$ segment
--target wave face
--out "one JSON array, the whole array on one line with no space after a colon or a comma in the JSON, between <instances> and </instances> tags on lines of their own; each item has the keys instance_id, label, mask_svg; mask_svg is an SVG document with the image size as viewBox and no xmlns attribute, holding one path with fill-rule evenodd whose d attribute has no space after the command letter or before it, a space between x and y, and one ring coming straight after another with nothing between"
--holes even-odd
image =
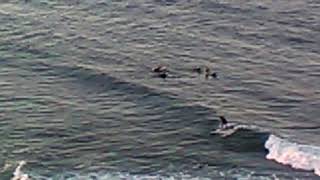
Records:
<instances>
[{"instance_id":1,"label":"wave face","mask_svg":"<svg viewBox=\"0 0 320 180\"><path fill-rule=\"evenodd\" d=\"M307 145L303 145L295 143L290 142L284 139L278 137L274 135L271 135L266 142L265 146L269 151L269 152L266 157L268 159L274 160L278 162L283 164L292 166L294 168L315 171L313 172L319 176L320 176L320 147L311 146Z\"/></svg>"}]
</instances>

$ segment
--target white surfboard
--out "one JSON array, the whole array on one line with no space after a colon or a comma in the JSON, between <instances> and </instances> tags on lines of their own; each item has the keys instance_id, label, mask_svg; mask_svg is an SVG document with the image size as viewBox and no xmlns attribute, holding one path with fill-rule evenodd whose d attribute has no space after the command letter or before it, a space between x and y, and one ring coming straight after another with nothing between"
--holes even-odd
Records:
<instances>
[{"instance_id":1,"label":"white surfboard","mask_svg":"<svg viewBox=\"0 0 320 180\"><path fill-rule=\"evenodd\" d=\"M213 134L220 135L222 137L227 137L233 134L237 131L237 128L232 128L228 129L218 129L211 131L212 132L209 134Z\"/></svg>"}]
</instances>

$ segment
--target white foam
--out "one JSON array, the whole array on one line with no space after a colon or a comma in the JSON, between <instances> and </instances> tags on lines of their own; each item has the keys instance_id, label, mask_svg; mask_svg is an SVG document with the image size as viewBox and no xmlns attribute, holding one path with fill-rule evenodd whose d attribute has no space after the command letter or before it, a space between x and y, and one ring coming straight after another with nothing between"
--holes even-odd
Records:
<instances>
[{"instance_id":1,"label":"white foam","mask_svg":"<svg viewBox=\"0 0 320 180\"><path fill-rule=\"evenodd\" d=\"M28 175L28 174L23 173L21 170L21 168L27 163L24 161L20 161L19 164L13 173L13 175L14 177L10 179L13 180L31 180Z\"/></svg>"},{"instance_id":2,"label":"white foam","mask_svg":"<svg viewBox=\"0 0 320 180\"><path fill-rule=\"evenodd\" d=\"M274 135L270 135L268 140L266 141L265 146L269 151L269 155L268 153L266 157L268 159L274 160L278 162L283 164L292 166L294 168L299 169L310 170L314 171L316 175L320 176L320 147L313 146L307 145L303 145L287 141L287 140L278 137Z\"/></svg>"}]
</instances>

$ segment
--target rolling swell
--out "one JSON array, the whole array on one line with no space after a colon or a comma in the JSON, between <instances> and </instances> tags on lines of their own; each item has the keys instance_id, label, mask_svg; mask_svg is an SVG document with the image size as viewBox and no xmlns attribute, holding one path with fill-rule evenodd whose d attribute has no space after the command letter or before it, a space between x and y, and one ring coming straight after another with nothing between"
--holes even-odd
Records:
<instances>
[{"instance_id":1,"label":"rolling swell","mask_svg":"<svg viewBox=\"0 0 320 180\"><path fill-rule=\"evenodd\" d=\"M128 166L135 166L139 168L130 168L130 172L142 174L157 173L156 177L163 175L159 171L164 169L168 164L173 164L174 168L166 170L168 174L179 172L194 173L194 167L207 167L211 173L216 172L216 176L222 172L231 177L230 170L234 171L243 168L251 169L255 165L256 158L265 163L271 168L274 164L263 161L267 154L265 143L269 137L269 133L249 128L238 129L234 134L226 138L209 135L210 131L219 125L214 110L198 105L190 105L182 99L177 98L169 92L149 87L133 82L129 82L118 77L113 76L106 70L84 65L56 65L37 62L37 67L30 63L28 68L42 76L48 76L60 79L63 86L70 90L69 94L76 97L62 96L73 101L80 98L84 100L84 104L98 104L96 119L87 119L92 112L90 109L74 109L73 111L84 115L77 124L67 127L54 126L50 128L37 130L28 137L32 139L43 138L52 139L61 138L51 145L47 145L37 158L42 165L50 165L55 172L60 172L59 163L54 162L63 159L67 160L65 166L71 168L78 165L70 160L84 154L95 156L97 150L103 161L110 161L106 167L101 169L112 170L114 166L127 173ZM233 156L238 153L248 155L248 160L242 160L241 166L233 164ZM108 110L112 107L118 107L123 110L119 117ZM103 177L118 176L127 176L139 179L143 177L130 175L107 173ZM217 166L222 165L230 168L213 171ZM198 154L187 149L199 149L204 153ZM66 174L76 179L83 176L78 173L72 175ZM89 164L79 169L91 169ZM130 144L123 138L132 139ZM184 166L175 162L185 162ZM122 107L122 103L131 105ZM114 138L105 140L105 136ZM122 161L121 157L130 158ZM110 119L120 119L114 122ZM95 133L90 132L95 128ZM124 112L130 110L128 114ZM60 147L60 143L65 145ZM244 173L245 177L249 173ZM220 154L216 152L224 152Z\"/></svg>"},{"instance_id":2,"label":"rolling swell","mask_svg":"<svg viewBox=\"0 0 320 180\"><path fill-rule=\"evenodd\" d=\"M86 115L80 121L79 125L73 125L72 130L74 134L81 133L75 136L68 135L71 129L48 129L44 132L35 133L31 138L43 137L54 138L58 136L63 139L53 144L48 146L48 148L58 150L54 157L51 156L52 152L45 152L38 158L42 162L46 161L48 162L60 159L65 159L77 157L77 154L87 153L92 154L97 148L102 155L102 158L107 161L122 156L129 157L132 164L139 164L144 168L148 163L150 167L137 170L131 169L132 172L141 172L148 173L157 172L171 162L175 167L175 172L183 169L192 170L194 165L198 164L212 168L220 164L223 158L223 164L228 164L232 167L232 157L236 153L252 153L262 161L266 153L264 147L264 143L268 134L248 129L239 130L233 135L226 139L218 136L211 136L209 132L218 125L214 110L198 105L188 105L183 100L173 97L170 93L162 91L131 82L125 81L100 70L95 69L91 67L64 65L54 65L43 63L33 70L44 75L56 76L63 80L64 86L71 90L73 94L80 97L91 104L98 104L101 113L97 114L97 120L90 119L90 126L87 122ZM121 107L120 101L124 103L128 103L133 104L125 107L131 112L120 117L117 122L111 122L115 115L107 115L111 105L114 107ZM200 154L187 150L194 148L200 149L208 155ZM122 138L123 134L127 134L126 138L129 138L133 141L129 144ZM181 167L174 162L179 161L186 161L185 165ZM91 114L90 110L77 110L80 114L84 113ZM116 101L112 102L108 101L110 95ZM121 167L126 167L124 161L119 163ZM60 143L66 144L65 147L61 147L56 143ZM217 155L216 152L224 152L223 156ZM117 152L118 155L112 155L110 158L111 152ZM105 140L106 135L114 138ZM94 127L95 134L90 133ZM157 164L149 164L156 160ZM70 155L70 148L74 155ZM128 126L128 130L122 128ZM143 119L139 116L148 117ZM50 134L56 134L52 137Z\"/></svg>"}]
</instances>

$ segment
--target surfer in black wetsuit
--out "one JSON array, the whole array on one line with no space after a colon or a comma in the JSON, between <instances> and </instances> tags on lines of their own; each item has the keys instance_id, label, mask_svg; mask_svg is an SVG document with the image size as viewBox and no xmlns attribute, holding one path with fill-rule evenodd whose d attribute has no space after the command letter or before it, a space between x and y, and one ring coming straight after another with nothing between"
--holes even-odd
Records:
<instances>
[{"instance_id":1,"label":"surfer in black wetsuit","mask_svg":"<svg viewBox=\"0 0 320 180\"><path fill-rule=\"evenodd\" d=\"M205 76L207 80L210 76L214 78L217 78L217 73L215 72L212 73L209 67L205 67Z\"/></svg>"},{"instance_id":2,"label":"surfer in black wetsuit","mask_svg":"<svg viewBox=\"0 0 320 180\"><path fill-rule=\"evenodd\" d=\"M158 76L159 77L164 79L167 78L168 74L165 72L163 73L159 73Z\"/></svg>"},{"instance_id":3,"label":"surfer in black wetsuit","mask_svg":"<svg viewBox=\"0 0 320 180\"><path fill-rule=\"evenodd\" d=\"M192 71L197 73L200 74L202 73L202 71L201 67L198 66L198 67L193 68Z\"/></svg>"},{"instance_id":4,"label":"surfer in black wetsuit","mask_svg":"<svg viewBox=\"0 0 320 180\"><path fill-rule=\"evenodd\" d=\"M168 77L167 69L166 66L165 66L160 65L156 67L151 70L156 73L157 73L157 77L159 77L165 79Z\"/></svg>"},{"instance_id":5,"label":"surfer in black wetsuit","mask_svg":"<svg viewBox=\"0 0 320 180\"><path fill-rule=\"evenodd\" d=\"M234 125L228 123L228 122L224 116L219 116L220 120L220 124L219 127L221 130L225 130L234 128Z\"/></svg>"},{"instance_id":6,"label":"surfer in black wetsuit","mask_svg":"<svg viewBox=\"0 0 320 180\"><path fill-rule=\"evenodd\" d=\"M231 123L228 122L224 116L219 116L220 122L219 127L210 132L210 134L217 134L223 136L221 137L226 137L234 133L237 129L235 124Z\"/></svg>"},{"instance_id":7,"label":"surfer in black wetsuit","mask_svg":"<svg viewBox=\"0 0 320 180\"><path fill-rule=\"evenodd\" d=\"M152 67L152 71L158 73L162 73L167 72L167 70L166 66L160 65L158 66L157 66L153 68Z\"/></svg>"}]
</instances>

